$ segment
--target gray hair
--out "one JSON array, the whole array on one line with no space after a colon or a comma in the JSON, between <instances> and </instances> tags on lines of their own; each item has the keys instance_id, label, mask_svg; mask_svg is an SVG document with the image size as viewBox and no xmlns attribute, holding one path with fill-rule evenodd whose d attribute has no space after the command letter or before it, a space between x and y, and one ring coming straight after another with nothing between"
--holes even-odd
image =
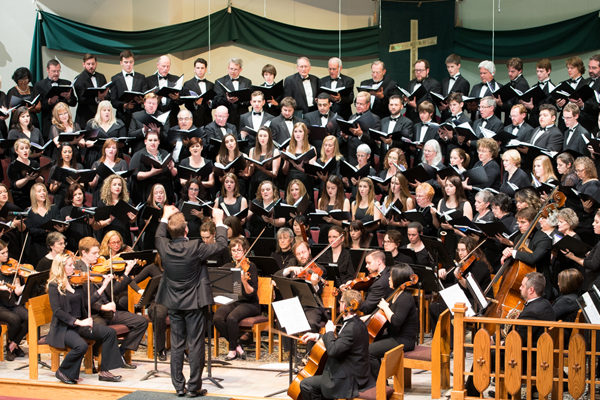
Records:
<instances>
[{"instance_id":1,"label":"gray hair","mask_svg":"<svg viewBox=\"0 0 600 400\"><path fill-rule=\"evenodd\" d=\"M434 166L440 163L442 160L441 148L438 141L434 139L430 139L424 144L423 148L428 147L433 148L434 151L436 151L436 155L433 161ZM421 161L426 164L425 159L424 152L423 152Z\"/></svg>"},{"instance_id":2,"label":"gray hair","mask_svg":"<svg viewBox=\"0 0 600 400\"><path fill-rule=\"evenodd\" d=\"M485 61L480 62L478 66L478 68L483 68L487 70L493 75L495 74L496 70L495 65L492 61L488 60L483 60Z\"/></svg>"},{"instance_id":3,"label":"gray hair","mask_svg":"<svg viewBox=\"0 0 600 400\"><path fill-rule=\"evenodd\" d=\"M360 152L367 154L371 154L371 149L368 144L363 143L358 146L356 150L357 153Z\"/></svg>"},{"instance_id":4,"label":"gray hair","mask_svg":"<svg viewBox=\"0 0 600 400\"><path fill-rule=\"evenodd\" d=\"M232 64L238 65L241 69L243 66L243 60L240 58L233 58L233 57L229 59L229 64L234 63Z\"/></svg>"}]
</instances>

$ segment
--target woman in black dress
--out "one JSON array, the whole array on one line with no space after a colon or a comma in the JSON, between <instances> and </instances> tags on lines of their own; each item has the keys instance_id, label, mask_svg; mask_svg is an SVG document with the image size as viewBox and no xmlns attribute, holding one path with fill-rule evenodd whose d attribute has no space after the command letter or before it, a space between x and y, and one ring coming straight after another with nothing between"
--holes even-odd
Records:
<instances>
[{"instance_id":1,"label":"woman in black dress","mask_svg":"<svg viewBox=\"0 0 600 400\"><path fill-rule=\"evenodd\" d=\"M29 110L26 106L22 106L15 110L12 119L13 123L8 133L8 140L14 140L22 138L26 139L39 146L44 146L44 140L40 131L37 127L35 127ZM31 155L31 157L36 158L40 156L42 152L38 151Z\"/></svg>"},{"instance_id":2,"label":"woman in black dress","mask_svg":"<svg viewBox=\"0 0 600 400\"><path fill-rule=\"evenodd\" d=\"M85 150L84 164L86 168L90 168L104 152L102 150L107 139L112 138L127 137L127 132L126 127L123 121L115 117L115 111L110 101L103 99L98 105L96 114L93 119L87 120L86 130L98 130L97 140L85 140L86 152Z\"/></svg>"},{"instance_id":3,"label":"woman in black dress","mask_svg":"<svg viewBox=\"0 0 600 400\"><path fill-rule=\"evenodd\" d=\"M146 228L143 234L143 239L141 247L142 250L148 250L155 249L154 240L156 230L160 222L160 217L162 214L162 209L168 202L165 188L160 184L153 185L146 201L144 205L138 214L138 225L140 228L147 227Z\"/></svg>"},{"instance_id":4,"label":"woman in black dress","mask_svg":"<svg viewBox=\"0 0 600 400\"><path fill-rule=\"evenodd\" d=\"M223 209L226 215L235 215L248 208L248 202L246 198L241 195L237 176L231 172L225 174L221 188L220 194L215 201L214 206ZM248 218L244 217L240 219L243 225ZM257 189L257 198L260 193Z\"/></svg>"},{"instance_id":5,"label":"woman in black dress","mask_svg":"<svg viewBox=\"0 0 600 400\"><path fill-rule=\"evenodd\" d=\"M256 140L256 146L250 149L248 157L253 160L262 161L278 156L280 152L275 146L272 139L272 133L269 127L264 126L258 129ZM259 165L255 163L249 163L249 174L251 177L249 191L250 194L256 193L259 184L264 180L272 180L276 179L280 168L281 162L281 158L276 158L271 161L263 165Z\"/></svg>"},{"instance_id":6,"label":"woman in black dress","mask_svg":"<svg viewBox=\"0 0 600 400\"><path fill-rule=\"evenodd\" d=\"M81 129L78 123L73 121L72 115L69 107L66 103L60 102L54 106L52 113L52 125L50 128L48 140L54 140L55 146L50 152L54 160L58 157L60 146L59 135L62 133L73 133L79 131ZM85 146L85 140L81 137L77 137L70 141L65 143L70 143L73 147L73 159L79 162L82 160L81 155L81 151Z\"/></svg>"},{"instance_id":7,"label":"woman in black dress","mask_svg":"<svg viewBox=\"0 0 600 400\"><path fill-rule=\"evenodd\" d=\"M249 223L247 228L250 232L251 237L257 237L265 226L266 228L262 237L275 237L275 231L276 229L285 225L285 218L274 218L273 216L261 215L249 211L248 218ZM272 211L276 201L279 199L279 192L275 185L270 181L263 181L258 188L256 199L252 201L260 207L268 211Z\"/></svg>"},{"instance_id":8,"label":"woman in black dress","mask_svg":"<svg viewBox=\"0 0 600 400\"><path fill-rule=\"evenodd\" d=\"M356 278L355 269L349 251L345 246L345 240L338 238L341 236L345 236L344 228L334 225L329 229L328 236L328 240L332 247L325 252L317 261L320 265L335 264L337 269L335 284L336 288L343 284Z\"/></svg>"},{"instance_id":9,"label":"woman in black dress","mask_svg":"<svg viewBox=\"0 0 600 400\"><path fill-rule=\"evenodd\" d=\"M181 160L179 165L185 167L196 169L205 167L213 171L212 162L202 157L203 146L203 142L202 138L195 137L191 137L188 142L188 147L190 154L190 156ZM203 200L207 201L211 198L210 193L215 184L214 173L210 172L204 181L201 176L195 178L200 184L198 193L194 194ZM186 185L187 181L186 179L180 178L180 182L182 186Z\"/></svg>"},{"instance_id":10,"label":"woman in black dress","mask_svg":"<svg viewBox=\"0 0 600 400\"><path fill-rule=\"evenodd\" d=\"M101 150L101 157L92 163L92 169L97 170L101 168L107 167L106 171L108 171L110 176L113 173L122 173L128 170L128 165L126 161L118 156L118 143L112 139L105 140ZM100 198L100 192L104 182L104 179L108 176L98 174L90 184L90 188L94 188L92 205L96 206Z\"/></svg>"},{"instance_id":11,"label":"woman in black dress","mask_svg":"<svg viewBox=\"0 0 600 400\"><path fill-rule=\"evenodd\" d=\"M17 139L14 144L13 148L17 157L9 166L7 172L11 187L10 187L15 205L24 210L31 205L30 196L31 187L37 182L43 182L44 178L39 174L39 162L29 159L31 149L29 140L25 139Z\"/></svg>"},{"instance_id":12,"label":"woman in black dress","mask_svg":"<svg viewBox=\"0 0 600 400\"><path fill-rule=\"evenodd\" d=\"M59 255L65 254L66 242L66 236L59 232L49 232L46 238L46 245L49 251L38 263L35 268L37 272L40 272L50 270L54 259Z\"/></svg>"},{"instance_id":13,"label":"woman in black dress","mask_svg":"<svg viewBox=\"0 0 600 400\"><path fill-rule=\"evenodd\" d=\"M315 152L315 156L309 159L301 161L297 163L292 160L286 159L283 163L282 168L282 172L286 178L285 181L285 186L286 188L293 179L300 179L308 189L313 187L313 181L311 176L305 173L304 168L304 163L314 163L316 160L316 149ZM302 122L297 122L294 126L289 144L286 149L287 152L295 156L298 156L307 152L315 147L309 144L308 135L308 127Z\"/></svg>"},{"instance_id":14,"label":"woman in black dress","mask_svg":"<svg viewBox=\"0 0 600 400\"><path fill-rule=\"evenodd\" d=\"M19 67L14 72L11 79L17 84L7 91L7 105L15 104L12 98L15 97L32 102L36 98L38 94L32 85L33 81L32 75L28 68L24 67ZM34 126L39 128L39 121L36 115L41 111L41 101L38 100L32 105L25 103L30 112L32 117L31 119ZM15 115L11 116L10 127L15 123Z\"/></svg>"},{"instance_id":15,"label":"woman in black dress","mask_svg":"<svg viewBox=\"0 0 600 400\"><path fill-rule=\"evenodd\" d=\"M381 218L380 205L375 199L375 195L374 186L372 180L368 178L361 178L358 183L358 187L356 196L356 200L353 201L351 208L352 220L358 220L365 224L374 221L379 221ZM374 231L377 227L376 223L370 226L366 231Z\"/></svg>"},{"instance_id":16,"label":"woman in black dress","mask_svg":"<svg viewBox=\"0 0 600 400\"><path fill-rule=\"evenodd\" d=\"M70 223L65 233L68 239L67 247L70 251L77 252L79 240L85 237L94 235L91 222L91 216L83 211L85 196L82 185L73 182L66 191L65 206L60 209L60 216L61 220L76 220Z\"/></svg>"},{"instance_id":17,"label":"woman in black dress","mask_svg":"<svg viewBox=\"0 0 600 400\"><path fill-rule=\"evenodd\" d=\"M177 205L178 209L182 210L186 202L192 203L199 205L200 203L197 198L201 187L201 182L196 178L188 179L182 189L180 199ZM201 237L199 229L204 215L203 212L196 209L191 209L190 214L190 218L187 219L188 227L188 237L193 238Z\"/></svg>"},{"instance_id":18,"label":"woman in black dress","mask_svg":"<svg viewBox=\"0 0 600 400\"><path fill-rule=\"evenodd\" d=\"M63 143L58 150L58 158L55 163L50 169L48 185L49 191L53 196L53 203L59 208L63 207L67 189L69 185L68 182L56 179L57 169L64 168L76 169L77 170L82 169L82 165L74 159L75 149L70 143Z\"/></svg>"},{"instance_id":19,"label":"woman in black dress","mask_svg":"<svg viewBox=\"0 0 600 400\"><path fill-rule=\"evenodd\" d=\"M122 376L112 374L109 370L119 368L124 365L118 346L116 331L104 325L94 323L86 307L87 301L87 293L84 285L73 287L69 281L69 277L73 275L74 269L73 258L67 255L58 255L52 265L48 282L48 293L53 315L47 338L47 343L54 347L71 349L64 358L56 373L56 377L64 383L73 384L78 383L81 363L88 348L88 344L85 339L91 339L102 343L102 356L99 368L99 381L119 382ZM98 290L90 294L92 303L96 301L108 285L112 278L106 277Z\"/></svg>"},{"instance_id":20,"label":"woman in black dress","mask_svg":"<svg viewBox=\"0 0 600 400\"><path fill-rule=\"evenodd\" d=\"M339 210L347 212L350 212L350 201L346 197L343 187L343 183L340 177L336 175L329 175L329 176L325 185L325 189L318 201L318 209L329 212L333 210ZM329 228L333 225L341 227L343 222L348 222L348 220L337 220L328 215L322 218L326 223L318 225L320 229L319 236L319 243L326 243Z\"/></svg>"},{"instance_id":21,"label":"woman in black dress","mask_svg":"<svg viewBox=\"0 0 600 400\"><path fill-rule=\"evenodd\" d=\"M46 253L46 237L49 231L44 225L54 219L60 219L59 209L51 203L46 186L41 183L35 183L30 190L31 207L27 215L25 223L29 231L29 239L27 250L24 255L29 264L36 265L39 261ZM52 230L63 232L66 230L66 226L54 225Z\"/></svg>"},{"instance_id":22,"label":"woman in black dress","mask_svg":"<svg viewBox=\"0 0 600 400\"><path fill-rule=\"evenodd\" d=\"M120 176L115 174L110 176L104 181L100 194L99 207L116 205L120 200L129 203L129 193L126 186L126 181ZM93 228L96 230L101 230L100 237L103 237L105 233L111 230L115 230L119 232L123 238L125 243L129 245L132 244L130 228L131 224L135 222L136 216L134 213L128 211L127 216L128 220L123 220L112 215L105 219L100 219L96 215Z\"/></svg>"},{"instance_id":23,"label":"woman in black dress","mask_svg":"<svg viewBox=\"0 0 600 400\"><path fill-rule=\"evenodd\" d=\"M247 260L244 256L248 249L249 245L245 238L234 238L229 242L229 247L233 262L226 264L221 267L226 269L235 268L242 268L241 277L242 289L237 301L219 307L214 315L214 322L215 326L222 336L227 339L229 346L229 351L224 360L230 361L237 358L246 359L246 354L239 343L239 323L242 319L260 314L260 305L258 299L258 271L255 264Z\"/></svg>"},{"instance_id":24,"label":"woman in black dress","mask_svg":"<svg viewBox=\"0 0 600 400\"><path fill-rule=\"evenodd\" d=\"M531 183L528 174L520 168L521 162L521 157L519 152L514 149L510 149L502 154L502 161L504 169L504 172L502 176L502 183L498 191L505 193L511 197L517 190L531 185Z\"/></svg>"}]
</instances>

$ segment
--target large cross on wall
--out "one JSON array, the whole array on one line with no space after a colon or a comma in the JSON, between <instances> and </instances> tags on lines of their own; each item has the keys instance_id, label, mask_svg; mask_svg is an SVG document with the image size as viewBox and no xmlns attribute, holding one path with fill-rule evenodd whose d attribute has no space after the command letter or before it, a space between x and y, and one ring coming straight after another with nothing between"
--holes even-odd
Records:
<instances>
[{"instance_id":1,"label":"large cross on wall","mask_svg":"<svg viewBox=\"0 0 600 400\"><path fill-rule=\"evenodd\" d=\"M402 42L389 45L389 53L394 52L406 50L410 50L410 68L408 69L409 73L409 80L412 79L412 69L415 63L418 59L418 49L422 47L432 46L437 44L437 36L427 38L419 39L418 36L418 20L410 20L410 40L406 42Z\"/></svg>"}]
</instances>

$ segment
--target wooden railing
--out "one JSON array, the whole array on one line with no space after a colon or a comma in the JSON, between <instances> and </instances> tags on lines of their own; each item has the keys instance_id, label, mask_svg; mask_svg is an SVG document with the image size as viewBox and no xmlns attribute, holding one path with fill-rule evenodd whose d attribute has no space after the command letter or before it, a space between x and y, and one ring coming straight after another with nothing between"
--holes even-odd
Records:
<instances>
[{"instance_id":1,"label":"wooden railing","mask_svg":"<svg viewBox=\"0 0 600 400\"><path fill-rule=\"evenodd\" d=\"M532 399L533 392L538 391L540 400L551 394L553 399L562 399L564 391L563 384L568 388L568 393L575 399L580 398L589 386L589 399L596 400L595 387L600 385L600 381L597 377L596 365L600 355L597 346L597 338L600 325L580 323L522 320L511 320L496 318L474 317L465 317L467 308L461 302L453 307L454 317L454 369L451 399L458 400L480 397L466 397L465 380L471 375L476 389L482 393L489 388L491 376L495 378L495 399L506 399L513 396L520 399L522 386L525 385L527 400ZM515 325L527 326L527 343L521 343L521 336L513 329ZM465 355L465 348L471 348L473 352L473 369L466 368ZM545 330L536 344L532 342L532 327L541 327ZM505 339L492 341L492 337L501 337L501 331L507 322L513 325ZM472 343L465 342L467 328L473 331ZM571 336L566 344L566 337Z\"/></svg>"}]
</instances>

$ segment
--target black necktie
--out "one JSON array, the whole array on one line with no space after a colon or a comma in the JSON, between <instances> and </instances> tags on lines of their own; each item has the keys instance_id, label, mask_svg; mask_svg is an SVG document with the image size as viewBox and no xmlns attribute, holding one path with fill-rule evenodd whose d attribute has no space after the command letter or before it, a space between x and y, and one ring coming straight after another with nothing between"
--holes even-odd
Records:
<instances>
[{"instance_id":1,"label":"black necktie","mask_svg":"<svg viewBox=\"0 0 600 400\"><path fill-rule=\"evenodd\" d=\"M285 118L285 121L293 121L293 117L289 118Z\"/></svg>"},{"instance_id":2,"label":"black necktie","mask_svg":"<svg viewBox=\"0 0 600 400\"><path fill-rule=\"evenodd\" d=\"M161 80L167 80L167 77L165 76L160 76L159 74L158 79Z\"/></svg>"},{"instance_id":3,"label":"black necktie","mask_svg":"<svg viewBox=\"0 0 600 400\"><path fill-rule=\"evenodd\" d=\"M328 114L320 114L321 118L328 118Z\"/></svg>"},{"instance_id":4,"label":"black necktie","mask_svg":"<svg viewBox=\"0 0 600 400\"><path fill-rule=\"evenodd\" d=\"M234 82L235 81L239 81L239 78L231 78L231 81Z\"/></svg>"},{"instance_id":5,"label":"black necktie","mask_svg":"<svg viewBox=\"0 0 600 400\"><path fill-rule=\"evenodd\" d=\"M390 121L392 121L396 122L397 121L399 117L393 118L395 117L390 117Z\"/></svg>"},{"instance_id":6,"label":"black necktie","mask_svg":"<svg viewBox=\"0 0 600 400\"><path fill-rule=\"evenodd\" d=\"M129 76L133 77L134 74L132 73L126 73L125 75L126 77Z\"/></svg>"},{"instance_id":7,"label":"black necktie","mask_svg":"<svg viewBox=\"0 0 600 400\"><path fill-rule=\"evenodd\" d=\"M304 81L309 80L309 76L308 76L304 78L301 77L302 81Z\"/></svg>"},{"instance_id":8,"label":"black necktie","mask_svg":"<svg viewBox=\"0 0 600 400\"><path fill-rule=\"evenodd\" d=\"M196 78L196 80L198 83L202 82L206 82L206 79L202 79Z\"/></svg>"},{"instance_id":9,"label":"black necktie","mask_svg":"<svg viewBox=\"0 0 600 400\"><path fill-rule=\"evenodd\" d=\"M262 114L262 112L254 112L253 110L252 115L256 115L261 116Z\"/></svg>"}]
</instances>

